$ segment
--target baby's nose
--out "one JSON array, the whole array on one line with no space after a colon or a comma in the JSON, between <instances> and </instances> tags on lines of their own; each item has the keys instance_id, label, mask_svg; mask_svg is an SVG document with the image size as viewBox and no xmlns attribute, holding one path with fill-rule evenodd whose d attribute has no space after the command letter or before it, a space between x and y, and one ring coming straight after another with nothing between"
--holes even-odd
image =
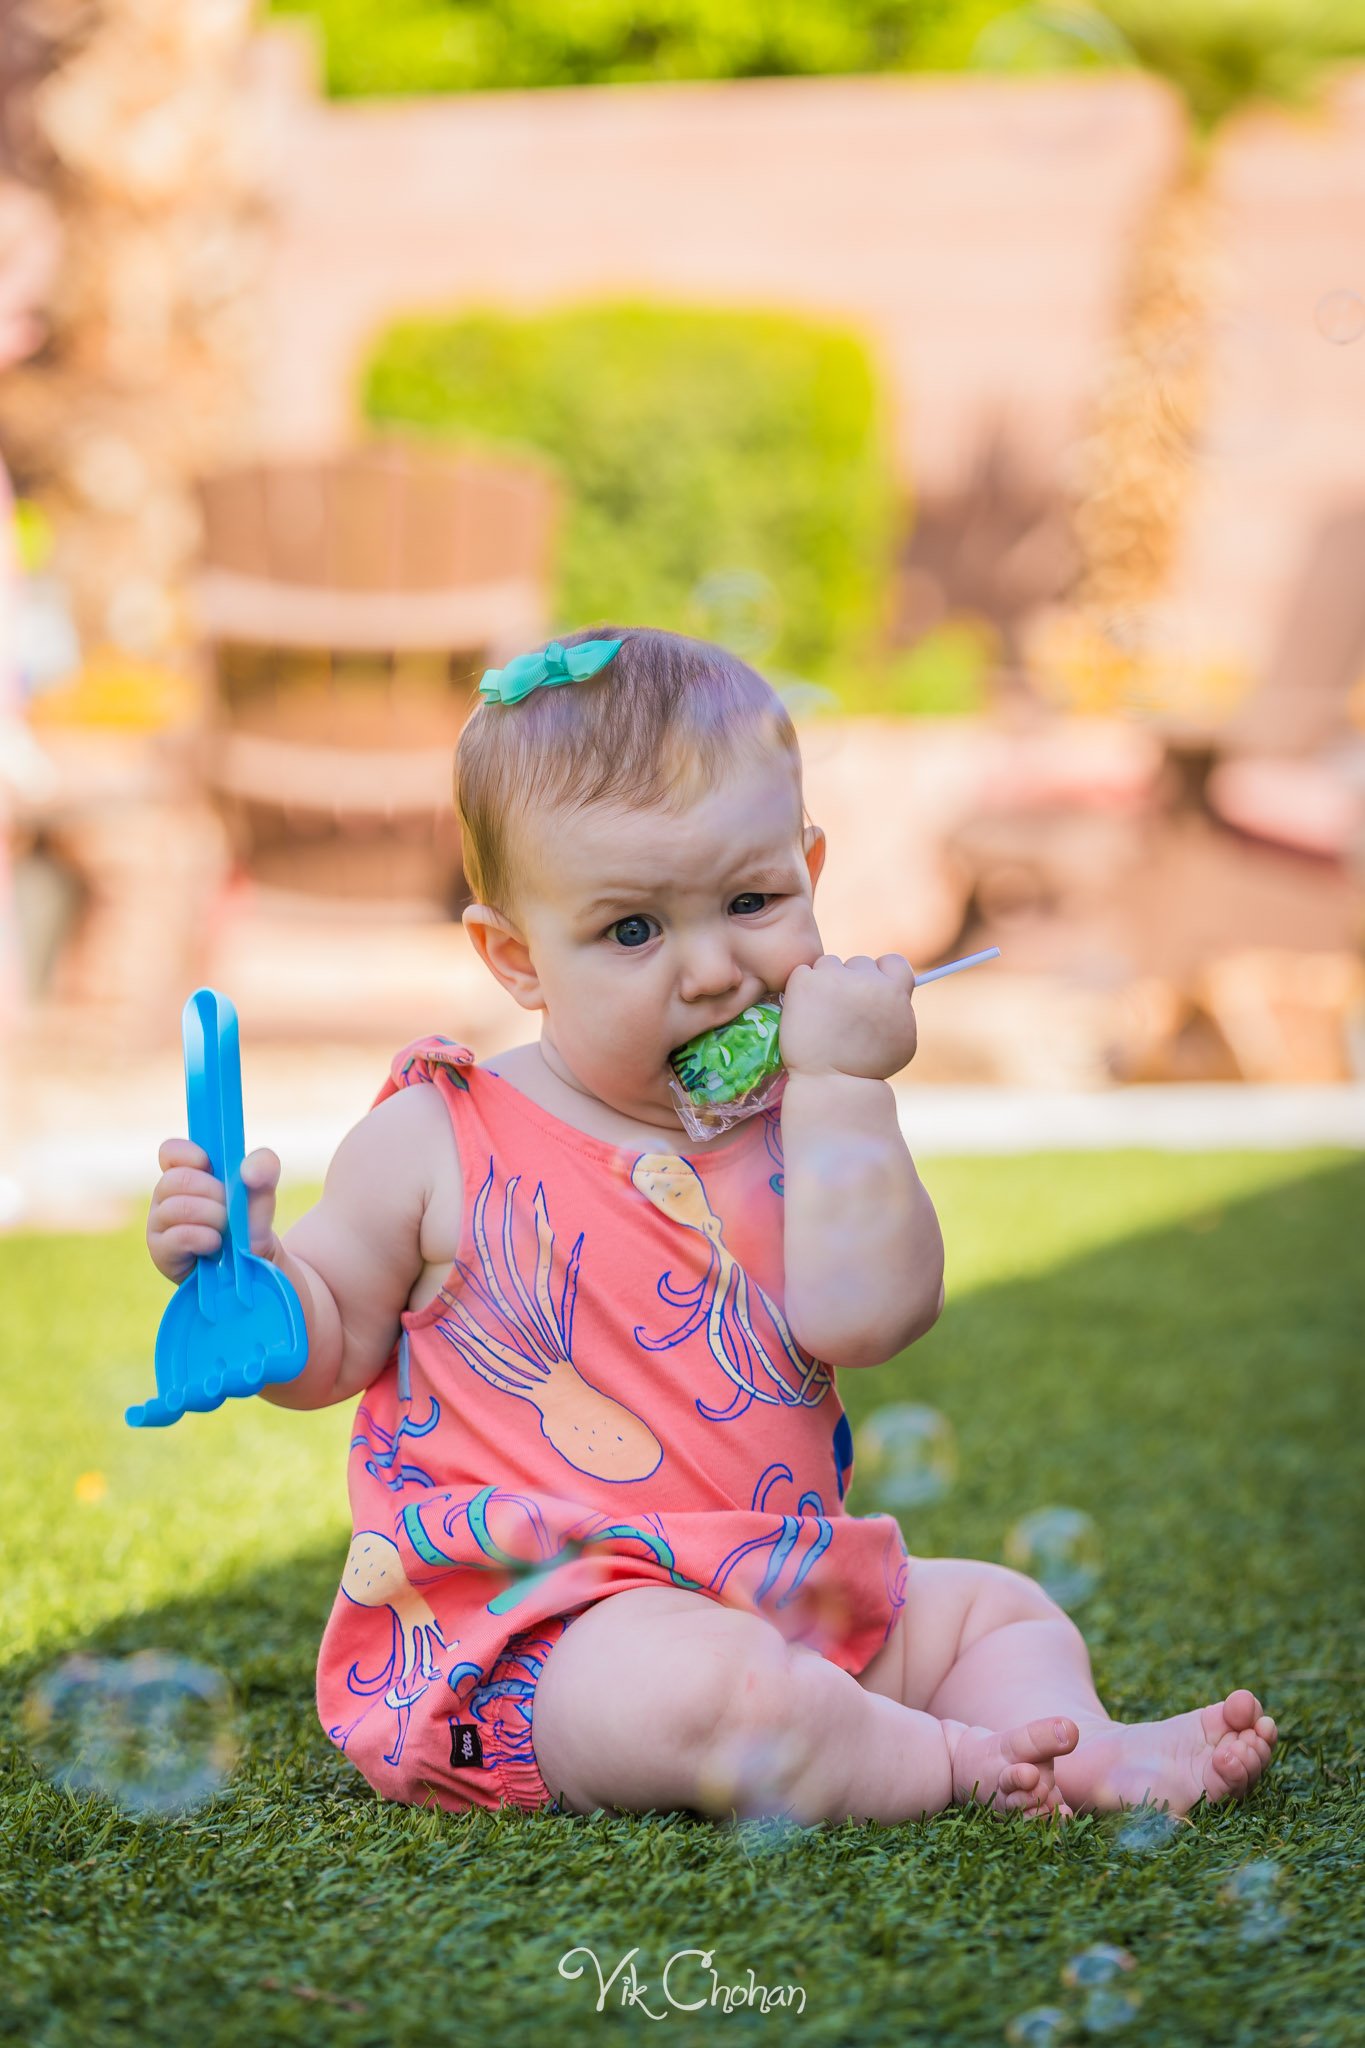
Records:
<instances>
[{"instance_id":1,"label":"baby's nose","mask_svg":"<svg viewBox=\"0 0 1365 2048\"><path fill-rule=\"evenodd\" d=\"M712 937L696 935L685 948L679 979L680 994L685 1001L699 1001L723 997L740 987L742 972L727 939L719 935Z\"/></svg>"}]
</instances>

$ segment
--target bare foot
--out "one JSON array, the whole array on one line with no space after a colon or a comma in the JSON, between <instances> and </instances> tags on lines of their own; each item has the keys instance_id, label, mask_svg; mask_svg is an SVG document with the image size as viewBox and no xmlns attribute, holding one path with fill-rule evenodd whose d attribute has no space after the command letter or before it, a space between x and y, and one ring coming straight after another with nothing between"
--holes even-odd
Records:
<instances>
[{"instance_id":1,"label":"bare foot","mask_svg":"<svg viewBox=\"0 0 1365 2048\"><path fill-rule=\"evenodd\" d=\"M1058 1763L1057 1782L1074 1810L1112 1810L1149 1801L1183 1815L1202 1798L1210 1802L1246 1796L1265 1769L1277 1739L1276 1725L1251 1691L1238 1688L1221 1701L1159 1721L1141 1724L1083 1721L1075 1752Z\"/></svg>"},{"instance_id":2,"label":"bare foot","mask_svg":"<svg viewBox=\"0 0 1365 2048\"><path fill-rule=\"evenodd\" d=\"M945 1723L952 1758L954 1803L986 1803L999 1812L1019 1810L1042 1818L1052 1813L1068 1818L1071 1810L1056 1783L1053 1759L1074 1748L1080 1733L1075 1720L1041 1718L1004 1732L958 1723Z\"/></svg>"}]
</instances>

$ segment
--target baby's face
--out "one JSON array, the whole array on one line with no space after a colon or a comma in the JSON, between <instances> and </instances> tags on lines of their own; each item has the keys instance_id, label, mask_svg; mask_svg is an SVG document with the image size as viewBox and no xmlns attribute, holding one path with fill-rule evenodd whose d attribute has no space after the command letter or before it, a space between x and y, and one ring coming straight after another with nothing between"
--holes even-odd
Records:
<instances>
[{"instance_id":1,"label":"baby's face","mask_svg":"<svg viewBox=\"0 0 1365 2048\"><path fill-rule=\"evenodd\" d=\"M681 813L602 806L527 822L521 846L521 923L546 1009L541 1041L549 1041L578 1084L627 1117L680 1129L669 1087L669 1053L700 1032L728 1022L763 995L781 993L794 966L813 963L824 952L811 903L824 852L823 834L802 826L795 776L781 757L736 765Z\"/></svg>"}]
</instances>

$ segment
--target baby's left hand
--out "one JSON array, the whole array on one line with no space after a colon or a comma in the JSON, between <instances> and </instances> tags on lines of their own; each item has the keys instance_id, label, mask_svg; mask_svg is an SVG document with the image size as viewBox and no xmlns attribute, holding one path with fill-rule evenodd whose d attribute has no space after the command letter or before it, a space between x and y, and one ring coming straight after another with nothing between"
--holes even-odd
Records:
<instances>
[{"instance_id":1,"label":"baby's left hand","mask_svg":"<svg viewBox=\"0 0 1365 2048\"><path fill-rule=\"evenodd\" d=\"M794 967L784 990L779 1036L782 1061L789 1073L812 1075L835 1073L864 1078L888 1079L911 1062L917 1048L917 1024L912 1005L915 975L907 960L898 955L855 956L846 961L826 953L811 966Z\"/></svg>"}]
</instances>

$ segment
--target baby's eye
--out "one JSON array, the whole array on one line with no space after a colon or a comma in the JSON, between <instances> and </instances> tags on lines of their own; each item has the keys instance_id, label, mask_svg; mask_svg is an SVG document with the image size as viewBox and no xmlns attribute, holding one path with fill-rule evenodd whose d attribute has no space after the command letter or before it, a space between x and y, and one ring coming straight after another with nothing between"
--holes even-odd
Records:
<instances>
[{"instance_id":1,"label":"baby's eye","mask_svg":"<svg viewBox=\"0 0 1365 2048\"><path fill-rule=\"evenodd\" d=\"M615 938L617 943L628 949L637 949L649 941L650 933L647 927L655 921L642 915L633 915L616 922L608 928L608 936Z\"/></svg>"},{"instance_id":2,"label":"baby's eye","mask_svg":"<svg viewBox=\"0 0 1365 2048\"><path fill-rule=\"evenodd\" d=\"M649 927L654 924L654 920L642 914L635 914L611 924L604 935L615 940L617 944L628 950L637 950L649 941L650 935ZM773 898L762 892L743 892L731 901L730 909L742 916L756 915Z\"/></svg>"}]
</instances>

